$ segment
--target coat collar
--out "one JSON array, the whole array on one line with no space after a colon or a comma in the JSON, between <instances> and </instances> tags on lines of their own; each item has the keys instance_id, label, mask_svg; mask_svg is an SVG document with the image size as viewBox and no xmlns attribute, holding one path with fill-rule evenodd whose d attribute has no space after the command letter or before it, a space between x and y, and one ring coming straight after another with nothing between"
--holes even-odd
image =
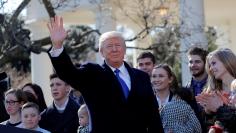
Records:
<instances>
[{"instance_id":1,"label":"coat collar","mask_svg":"<svg viewBox=\"0 0 236 133\"><path fill-rule=\"evenodd\" d=\"M131 86L130 93L135 90L132 88L136 88L135 85L136 85L135 82L135 71L128 65L129 64L124 61L124 65L128 72L130 77ZM112 70L106 63L104 60L104 64L101 66L105 69L103 70L106 71L110 74L112 73L112 76L113 74L115 79L115 77L114 72Z\"/></svg>"},{"instance_id":2,"label":"coat collar","mask_svg":"<svg viewBox=\"0 0 236 133\"><path fill-rule=\"evenodd\" d=\"M124 60L124 65L128 72L130 76L131 82L131 87L132 85L132 79L134 75L134 73L132 69L128 64L128 62L127 64ZM112 69L107 65L109 64L106 64L105 60L104 63L102 66L104 69L108 70L108 71L113 73Z\"/></svg>"}]
</instances>

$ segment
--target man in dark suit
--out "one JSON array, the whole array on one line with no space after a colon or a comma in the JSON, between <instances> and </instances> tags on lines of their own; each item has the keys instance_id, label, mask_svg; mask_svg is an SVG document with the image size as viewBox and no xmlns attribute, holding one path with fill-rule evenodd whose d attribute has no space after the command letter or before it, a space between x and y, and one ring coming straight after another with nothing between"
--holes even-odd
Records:
<instances>
[{"instance_id":1,"label":"man in dark suit","mask_svg":"<svg viewBox=\"0 0 236 133\"><path fill-rule=\"evenodd\" d=\"M90 112L92 129L91 130L92 133L162 133L163 129L158 110L158 104L153 93L149 76L144 72L130 67L124 60L124 56L126 51L126 47L124 39L120 33L115 31L104 33L99 40L99 51L105 60L102 66L90 63L83 65L77 69L72 63L69 57L66 53L62 45L64 39L66 38L67 34L63 26L63 21L61 17L55 16L48 25L53 46L49 53L50 58L55 69L60 78L70 84L73 88L78 89L82 94Z\"/></svg>"}]
</instances>

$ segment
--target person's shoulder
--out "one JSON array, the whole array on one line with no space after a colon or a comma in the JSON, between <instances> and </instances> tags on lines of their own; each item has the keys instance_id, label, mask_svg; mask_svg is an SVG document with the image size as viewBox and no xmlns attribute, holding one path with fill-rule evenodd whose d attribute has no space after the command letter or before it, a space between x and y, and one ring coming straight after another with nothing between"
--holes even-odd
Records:
<instances>
[{"instance_id":1,"label":"person's shoulder","mask_svg":"<svg viewBox=\"0 0 236 133\"><path fill-rule=\"evenodd\" d=\"M21 123L16 126L14 127L24 128L24 127L23 123Z\"/></svg>"},{"instance_id":2,"label":"person's shoulder","mask_svg":"<svg viewBox=\"0 0 236 133\"><path fill-rule=\"evenodd\" d=\"M145 72L136 68L132 68L132 69L136 74L149 77L149 75Z\"/></svg>"},{"instance_id":3,"label":"person's shoulder","mask_svg":"<svg viewBox=\"0 0 236 133\"><path fill-rule=\"evenodd\" d=\"M174 95L171 100L171 101L166 104L168 107L175 107L175 106L179 107L180 105L184 104L184 101L179 97L180 96Z\"/></svg>"},{"instance_id":4,"label":"person's shoulder","mask_svg":"<svg viewBox=\"0 0 236 133\"><path fill-rule=\"evenodd\" d=\"M172 115L186 115L191 111L191 107L183 100L179 98L173 98L175 99L171 98L173 99L165 105L164 110L165 110L167 114Z\"/></svg>"},{"instance_id":5,"label":"person's shoulder","mask_svg":"<svg viewBox=\"0 0 236 133\"><path fill-rule=\"evenodd\" d=\"M52 103L51 105L50 105L40 113L42 115L40 116L45 116L51 113L52 111L53 113L54 107Z\"/></svg>"},{"instance_id":6,"label":"person's shoulder","mask_svg":"<svg viewBox=\"0 0 236 133\"><path fill-rule=\"evenodd\" d=\"M185 86L184 86L186 89L190 89L191 87L192 82L193 78L191 78L191 80L190 78Z\"/></svg>"},{"instance_id":7,"label":"person's shoulder","mask_svg":"<svg viewBox=\"0 0 236 133\"><path fill-rule=\"evenodd\" d=\"M149 82L150 80L150 76L145 72L141 70L134 68L132 68L134 73L134 77L137 79L141 79L140 80Z\"/></svg>"},{"instance_id":8,"label":"person's shoulder","mask_svg":"<svg viewBox=\"0 0 236 133\"><path fill-rule=\"evenodd\" d=\"M77 108L75 109L79 109L79 107L80 107L78 103L74 102L76 101L74 100L70 97L69 96L69 100L68 104L72 107Z\"/></svg>"},{"instance_id":9,"label":"person's shoulder","mask_svg":"<svg viewBox=\"0 0 236 133\"><path fill-rule=\"evenodd\" d=\"M84 62L84 63L79 66L82 67L86 67L84 66L89 67L102 67L98 64L93 62Z\"/></svg>"},{"instance_id":10,"label":"person's shoulder","mask_svg":"<svg viewBox=\"0 0 236 133\"><path fill-rule=\"evenodd\" d=\"M178 94L181 98L182 99L188 103L192 101L194 101L195 98L193 93L191 89L192 88L185 87L181 87L180 92Z\"/></svg>"},{"instance_id":11,"label":"person's shoulder","mask_svg":"<svg viewBox=\"0 0 236 133\"><path fill-rule=\"evenodd\" d=\"M184 100L179 97L177 98L175 98L171 104L175 105L173 106L178 106L182 109L187 111L191 109L191 106Z\"/></svg>"},{"instance_id":12,"label":"person's shoulder","mask_svg":"<svg viewBox=\"0 0 236 133\"><path fill-rule=\"evenodd\" d=\"M8 120L4 121L0 123L2 125L6 125L6 124Z\"/></svg>"},{"instance_id":13,"label":"person's shoulder","mask_svg":"<svg viewBox=\"0 0 236 133\"><path fill-rule=\"evenodd\" d=\"M35 130L38 131L39 131L43 133L51 133L51 132L42 128L39 127Z\"/></svg>"},{"instance_id":14,"label":"person's shoulder","mask_svg":"<svg viewBox=\"0 0 236 133\"><path fill-rule=\"evenodd\" d=\"M86 62L82 64L81 63L80 67L77 68L82 69L83 69L86 70L84 69L89 70L97 70L102 69L102 66L99 64L91 62Z\"/></svg>"},{"instance_id":15,"label":"person's shoulder","mask_svg":"<svg viewBox=\"0 0 236 133\"><path fill-rule=\"evenodd\" d=\"M182 104L187 104L187 102L182 99L182 98L178 96L174 98L173 99L174 104L175 103Z\"/></svg>"}]
</instances>

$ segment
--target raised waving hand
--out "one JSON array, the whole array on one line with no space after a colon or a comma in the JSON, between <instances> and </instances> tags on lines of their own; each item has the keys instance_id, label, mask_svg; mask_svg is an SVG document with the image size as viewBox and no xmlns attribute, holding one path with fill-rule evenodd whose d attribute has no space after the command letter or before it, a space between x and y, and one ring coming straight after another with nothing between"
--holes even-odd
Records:
<instances>
[{"instance_id":1,"label":"raised waving hand","mask_svg":"<svg viewBox=\"0 0 236 133\"><path fill-rule=\"evenodd\" d=\"M63 24L63 18L58 16L53 17L55 18L51 18L50 22L47 25L48 28L50 33L50 37L54 48L57 49L61 48L64 40L65 40L65 39L67 35L67 31L64 29Z\"/></svg>"}]
</instances>

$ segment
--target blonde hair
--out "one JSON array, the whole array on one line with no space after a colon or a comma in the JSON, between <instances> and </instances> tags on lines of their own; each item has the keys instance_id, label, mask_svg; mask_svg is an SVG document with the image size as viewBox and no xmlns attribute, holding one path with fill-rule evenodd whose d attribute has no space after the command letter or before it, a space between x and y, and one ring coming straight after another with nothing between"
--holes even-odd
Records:
<instances>
[{"instance_id":1,"label":"blonde hair","mask_svg":"<svg viewBox=\"0 0 236 133\"><path fill-rule=\"evenodd\" d=\"M231 83L231 92L236 92L236 79L234 79Z\"/></svg>"},{"instance_id":2,"label":"blonde hair","mask_svg":"<svg viewBox=\"0 0 236 133\"><path fill-rule=\"evenodd\" d=\"M106 32L101 35L99 39L99 50L100 52L103 46L105 40L106 42L107 39L114 38L120 38L124 43L125 46L125 42L124 38L120 32L116 31L108 31L110 32Z\"/></svg>"},{"instance_id":3,"label":"blonde hair","mask_svg":"<svg viewBox=\"0 0 236 133\"><path fill-rule=\"evenodd\" d=\"M86 104L82 104L79 109L78 111L78 115L83 114L89 115L88 114L88 110Z\"/></svg>"},{"instance_id":4,"label":"blonde hair","mask_svg":"<svg viewBox=\"0 0 236 133\"><path fill-rule=\"evenodd\" d=\"M216 57L224 66L229 73L235 78L236 78L236 70L235 72L236 66L236 56L230 49L226 48L220 48L216 50L215 50L208 54L207 58L206 59L206 70L208 74L208 88L207 86L206 91L215 90L222 90L222 81L215 78L213 74L210 70L210 64L209 60L213 57Z\"/></svg>"}]
</instances>

